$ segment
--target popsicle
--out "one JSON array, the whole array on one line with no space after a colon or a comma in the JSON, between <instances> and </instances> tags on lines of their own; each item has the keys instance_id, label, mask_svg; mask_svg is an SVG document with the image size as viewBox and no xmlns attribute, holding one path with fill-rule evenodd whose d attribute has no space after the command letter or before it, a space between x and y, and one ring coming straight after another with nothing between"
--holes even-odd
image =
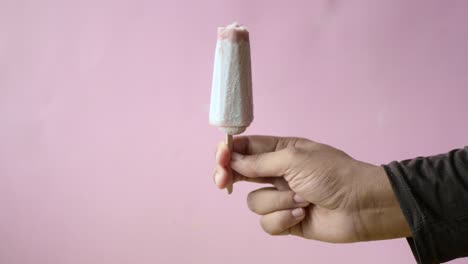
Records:
<instances>
[{"instance_id":1,"label":"popsicle","mask_svg":"<svg viewBox=\"0 0 468 264\"><path fill-rule=\"evenodd\" d=\"M219 27L217 37L211 95L209 121L211 125L216 126L226 134L226 143L232 152L232 137L244 132L253 120L253 110L252 87L251 66L250 55L249 32L245 27L236 23L233 23L225 27ZM232 185L228 186L228 193L232 193Z\"/></svg>"}]
</instances>

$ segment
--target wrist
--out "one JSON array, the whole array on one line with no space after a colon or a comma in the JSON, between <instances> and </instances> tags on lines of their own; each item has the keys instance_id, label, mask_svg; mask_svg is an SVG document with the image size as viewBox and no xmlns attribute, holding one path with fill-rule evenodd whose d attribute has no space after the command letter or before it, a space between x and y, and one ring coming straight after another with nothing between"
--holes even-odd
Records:
<instances>
[{"instance_id":1,"label":"wrist","mask_svg":"<svg viewBox=\"0 0 468 264\"><path fill-rule=\"evenodd\" d=\"M357 181L356 188L358 200L358 217L361 223L361 229L364 230L363 240L375 240L399 238L412 236L410 230L399 204L390 182L383 167L361 162L359 162L360 173L356 175Z\"/></svg>"}]
</instances>

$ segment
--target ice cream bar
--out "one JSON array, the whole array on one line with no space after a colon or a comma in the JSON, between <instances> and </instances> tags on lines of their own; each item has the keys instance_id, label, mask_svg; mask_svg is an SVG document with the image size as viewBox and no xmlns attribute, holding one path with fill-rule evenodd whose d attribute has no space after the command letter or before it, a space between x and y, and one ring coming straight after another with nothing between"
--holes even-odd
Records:
<instances>
[{"instance_id":1,"label":"ice cream bar","mask_svg":"<svg viewBox=\"0 0 468 264\"><path fill-rule=\"evenodd\" d=\"M236 135L244 132L253 120L252 80L251 71L249 33L245 27L235 23L218 28L218 32L214 63L209 120L211 125L216 126L229 135Z\"/></svg>"}]
</instances>

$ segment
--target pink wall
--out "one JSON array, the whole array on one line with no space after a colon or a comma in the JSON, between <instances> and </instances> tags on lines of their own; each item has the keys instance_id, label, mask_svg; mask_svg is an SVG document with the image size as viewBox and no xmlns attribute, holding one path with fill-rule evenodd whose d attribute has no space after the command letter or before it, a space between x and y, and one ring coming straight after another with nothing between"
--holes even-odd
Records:
<instances>
[{"instance_id":1,"label":"pink wall","mask_svg":"<svg viewBox=\"0 0 468 264\"><path fill-rule=\"evenodd\" d=\"M373 1L259 1L188 1L122 1L1 0L0 5L0 264L151 263L415 263L405 240L337 245L303 240L292 237L270 237L260 229L257 218L246 207L245 196L255 185L239 184L231 197L215 188L212 181L215 145L224 135L208 124L208 109L216 27L236 20L249 26L252 40L255 121L247 133L304 136L342 148L357 158L376 163L442 152L468 144L468 78L468 1Z\"/></svg>"}]
</instances>

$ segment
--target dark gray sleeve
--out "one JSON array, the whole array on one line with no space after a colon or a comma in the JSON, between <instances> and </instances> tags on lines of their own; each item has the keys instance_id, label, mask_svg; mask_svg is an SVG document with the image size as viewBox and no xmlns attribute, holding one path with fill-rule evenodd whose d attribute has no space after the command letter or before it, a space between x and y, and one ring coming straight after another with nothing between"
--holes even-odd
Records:
<instances>
[{"instance_id":1,"label":"dark gray sleeve","mask_svg":"<svg viewBox=\"0 0 468 264\"><path fill-rule=\"evenodd\" d=\"M453 150L448 153L429 157L421 157L414 159L391 163L383 166L389 178L412 233L412 237L407 239L418 263L441 263L456 258L468 256L468 147L461 149Z\"/></svg>"}]
</instances>

